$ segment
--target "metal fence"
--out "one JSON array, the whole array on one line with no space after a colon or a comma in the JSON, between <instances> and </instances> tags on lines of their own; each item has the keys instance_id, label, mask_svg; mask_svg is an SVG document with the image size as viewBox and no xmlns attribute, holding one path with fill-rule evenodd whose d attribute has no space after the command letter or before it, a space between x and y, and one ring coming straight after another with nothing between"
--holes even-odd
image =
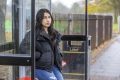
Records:
<instances>
[{"instance_id":1,"label":"metal fence","mask_svg":"<svg viewBox=\"0 0 120 80\"><path fill-rule=\"evenodd\" d=\"M88 35L92 36L91 37L91 49L94 49L99 46L106 41L111 39L112 37L112 16L104 15L88 15ZM53 14L54 20L55 20L54 24L55 28L59 30L64 36L64 34L71 35L85 35L85 15L83 14Z\"/></svg>"},{"instance_id":2,"label":"metal fence","mask_svg":"<svg viewBox=\"0 0 120 80\"><path fill-rule=\"evenodd\" d=\"M91 49L93 49L99 46L106 41L111 39L112 37L112 16L108 16L98 15L89 15L88 18L88 30L89 36L90 34L92 38L91 39Z\"/></svg>"}]
</instances>

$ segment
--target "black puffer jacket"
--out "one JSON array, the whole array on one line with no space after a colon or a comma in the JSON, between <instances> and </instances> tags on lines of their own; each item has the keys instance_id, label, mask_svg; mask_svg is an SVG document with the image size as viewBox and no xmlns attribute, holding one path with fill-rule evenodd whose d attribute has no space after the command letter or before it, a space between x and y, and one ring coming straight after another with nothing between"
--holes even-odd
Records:
<instances>
[{"instance_id":1,"label":"black puffer jacket","mask_svg":"<svg viewBox=\"0 0 120 80\"><path fill-rule=\"evenodd\" d=\"M37 30L36 33L35 49L36 51L35 50L36 64L36 68L39 69L43 69L49 71L51 71L52 66L55 65L57 66L60 71L61 69L62 55L59 48L59 43L61 39L61 36L59 32L58 31L54 40L55 44L54 47L51 42L50 36L48 34L47 35L45 31L41 30ZM20 46L20 52L25 54L29 54L30 52L30 48L28 48L30 41L30 33L31 32L27 33L25 37Z\"/></svg>"}]
</instances>

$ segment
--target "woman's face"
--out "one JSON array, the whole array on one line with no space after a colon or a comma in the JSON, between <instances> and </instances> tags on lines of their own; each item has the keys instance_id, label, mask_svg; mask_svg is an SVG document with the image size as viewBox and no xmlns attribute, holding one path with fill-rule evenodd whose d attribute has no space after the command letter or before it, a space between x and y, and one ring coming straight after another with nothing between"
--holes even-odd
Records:
<instances>
[{"instance_id":1,"label":"woman's face","mask_svg":"<svg viewBox=\"0 0 120 80\"><path fill-rule=\"evenodd\" d=\"M48 28L51 24L51 20L52 22L50 14L46 12L45 11L44 16L42 22L42 24L44 28Z\"/></svg>"}]
</instances>

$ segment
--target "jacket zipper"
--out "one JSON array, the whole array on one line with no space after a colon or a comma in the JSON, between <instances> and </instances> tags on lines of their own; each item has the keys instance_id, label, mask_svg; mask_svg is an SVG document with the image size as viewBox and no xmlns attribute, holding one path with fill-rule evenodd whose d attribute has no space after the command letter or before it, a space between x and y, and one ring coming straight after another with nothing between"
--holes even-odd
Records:
<instances>
[{"instance_id":1,"label":"jacket zipper","mask_svg":"<svg viewBox=\"0 0 120 80\"><path fill-rule=\"evenodd\" d=\"M51 66L55 65L54 64L54 49L52 45L51 39L49 37L49 39L45 37L48 41L50 45L52 51L51 54ZM44 37L44 36L43 35L43 37Z\"/></svg>"},{"instance_id":2,"label":"jacket zipper","mask_svg":"<svg viewBox=\"0 0 120 80\"><path fill-rule=\"evenodd\" d=\"M53 67L54 63L54 46L53 48L52 43L53 42L49 41L51 48L52 52L51 53L51 64Z\"/></svg>"}]
</instances>

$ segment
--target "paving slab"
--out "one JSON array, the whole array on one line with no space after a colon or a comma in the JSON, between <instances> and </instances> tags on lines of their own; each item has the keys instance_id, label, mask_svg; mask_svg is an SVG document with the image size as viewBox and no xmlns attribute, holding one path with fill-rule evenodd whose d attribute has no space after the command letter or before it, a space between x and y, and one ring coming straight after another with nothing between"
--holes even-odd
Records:
<instances>
[{"instance_id":1,"label":"paving slab","mask_svg":"<svg viewBox=\"0 0 120 80\"><path fill-rule=\"evenodd\" d=\"M90 71L91 79L89 80L120 80L120 36L117 36L114 40L114 42L110 45L109 46L109 47L104 50L103 50L101 54L102 54L96 61L95 63L90 66Z\"/></svg>"}]
</instances>

